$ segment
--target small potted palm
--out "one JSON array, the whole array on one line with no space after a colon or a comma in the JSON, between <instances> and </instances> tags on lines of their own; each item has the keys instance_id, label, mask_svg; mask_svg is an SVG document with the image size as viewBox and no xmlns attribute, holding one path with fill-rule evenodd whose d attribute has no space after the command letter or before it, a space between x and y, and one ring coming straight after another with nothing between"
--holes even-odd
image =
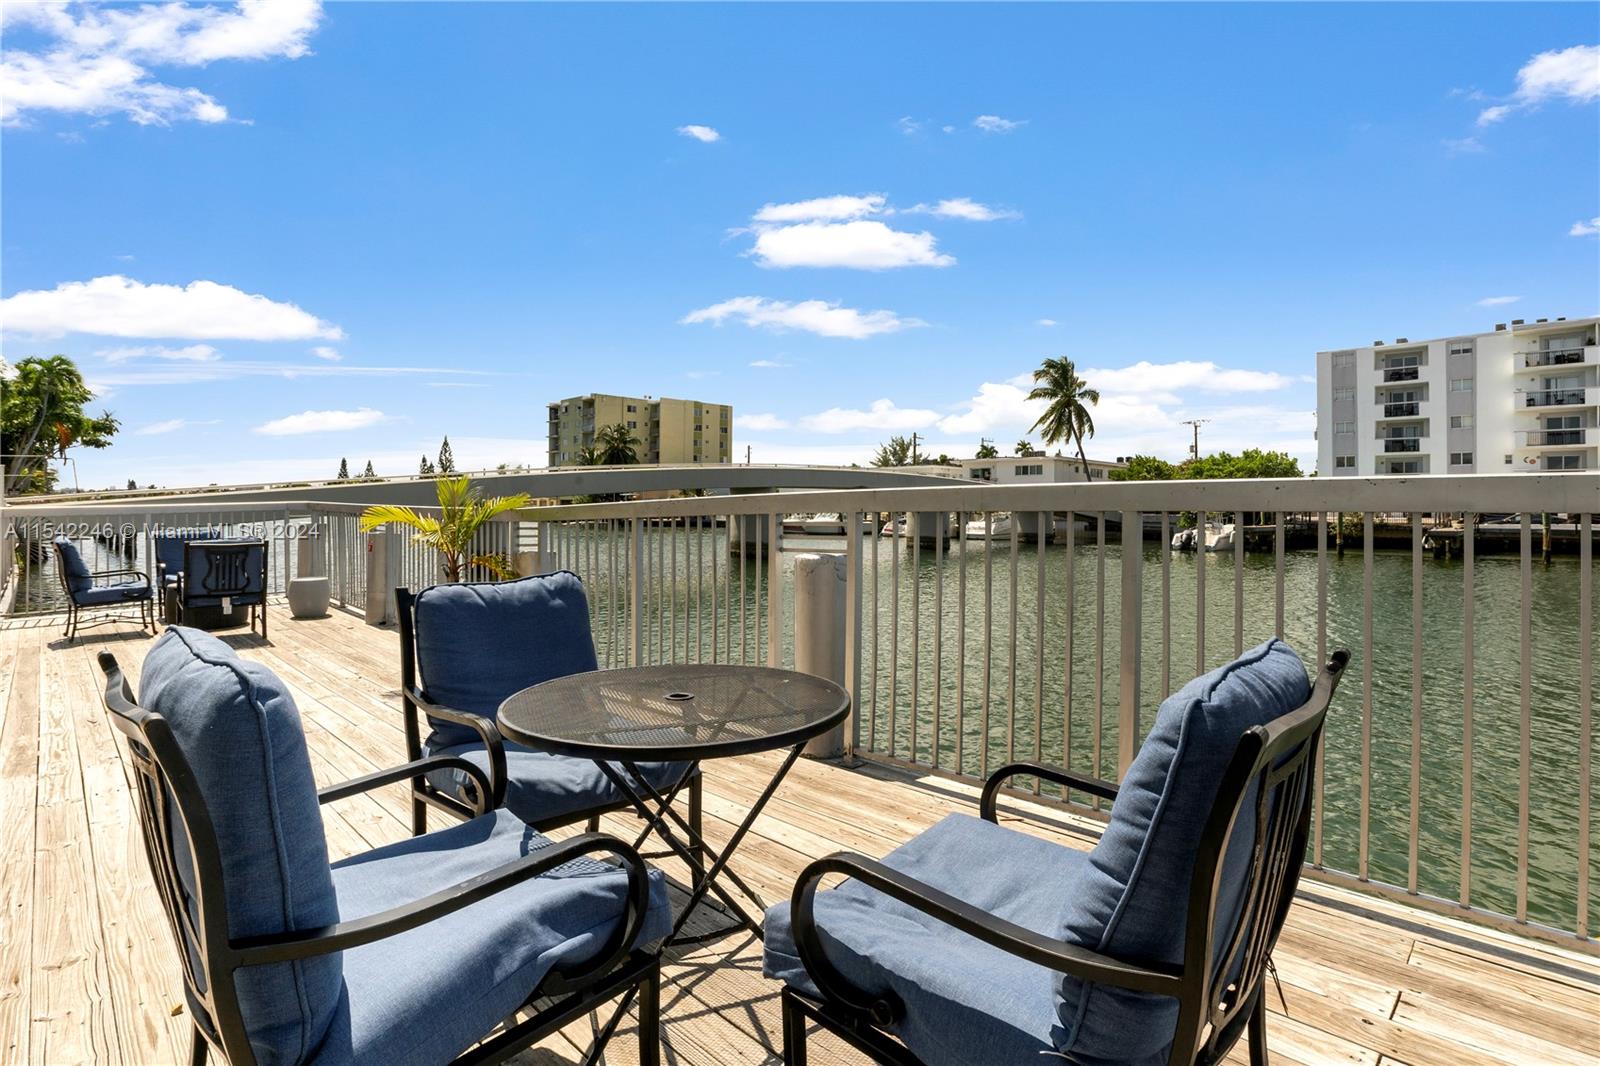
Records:
<instances>
[{"instance_id":1,"label":"small potted palm","mask_svg":"<svg viewBox=\"0 0 1600 1066\"><path fill-rule=\"evenodd\" d=\"M375 505L366 509L360 519L360 529L366 533L386 524L413 529L412 540L433 548L439 553L443 580L452 583L461 582L465 568L480 567L502 579L515 577L515 570L505 553L470 554L473 540L486 524L501 515L527 506L532 499L525 493L484 498L471 484L469 476L439 477L435 482L440 511L437 515L420 513L413 508L394 505Z\"/></svg>"}]
</instances>

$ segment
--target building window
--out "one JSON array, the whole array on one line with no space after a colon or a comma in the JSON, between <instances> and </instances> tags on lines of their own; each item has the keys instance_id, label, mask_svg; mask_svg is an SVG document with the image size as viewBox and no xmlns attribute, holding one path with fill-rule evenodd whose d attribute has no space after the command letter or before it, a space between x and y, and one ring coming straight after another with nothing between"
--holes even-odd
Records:
<instances>
[{"instance_id":1,"label":"building window","mask_svg":"<svg viewBox=\"0 0 1600 1066\"><path fill-rule=\"evenodd\" d=\"M626 407L626 413L637 413L637 405L633 404L627 404Z\"/></svg>"},{"instance_id":2,"label":"building window","mask_svg":"<svg viewBox=\"0 0 1600 1066\"><path fill-rule=\"evenodd\" d=\"M992 468L975 468L971 468L970 475L973 479L983 480L987 481L992 480Z\"/></svg>"},{"instance_id":3,"label":"building window","mask_svg":"<svg viewBox=\"0 0 1600 1066\"><path fill-rule=\"evenodd\" d=\"M1335 353L1332 360L1332 365L1334 369L1343 369L1353 367L1355 362L1355 355L1352 351L1351 352Z\"/></svg>"},{"instance_id":4,"label":"building window","mask_svg":"<svg viewBox=\"0 0 1600 1066\"><path fill-rule=\"evenodd\" d=\"M1471 415L1453 415L1449 417L1449 428L1456 429L1472 429L1475 424L1475 417Z\"/></svg>"},{"instance_id":5,"label":"building window","mask_svg":"<svg viewBox=\"0 0 1600 1066\"><path fill-rule=\"evenodd\" d=\"M1387 472L1393 474L1413 474L1422 472L1420 460L1390 460Z\"/></svg>"},{"instance_id":6,"label":"building window","mask_svg":"<svg viewBox=\"0 0 1600 1066\"><path fill-rule=\"evenodd\" d=\"M1448 388L1450 392L1472 392L1474 387L1474 379L1470 377L1464 378L1453 378L1449 380Z\"/></svg>"},{"instance_id":7,"label":"building window","mask_svg":"<svg viewBox=\"0 0 1600 1066\"><path fill-rule=\"evenodd\" d=\"M1015 469L1016 476L1040 476L1043 472L1043 468L1042 464L1019 464Z\"/></svg>"},{"instance_id":8,"label":"building window","mask_svg":"<svg viewBox=\"0 0 1600 1066\"><path fill-rule=\"evenodd\" d=\"M1544 457L1543 469L1553 471L1583 470L1583 458L1580 453L1563 454L1551 455Z\"/></svg>"},{"instance_id":9,"label":"building window","mask_svg":"<svg viewBox=\"0 0 1600 1066\"><path fill-rule=\"evenodd\" d=\"M627 428L631 430L636 429L638 424L636 420L629 420L627 423Z\"/></svg>"},{"instance_id":10,"label":"building window","mask_svg":"<svg viewBox=\"0 0 1600 1066\"><path fill-rule=\"evenodd\" d=\"M1351 386L1335 387L1332 392L1332 397L1334 401L1349 400L1354 400L1355 389L1352 385Z\"/></svg>"},{"instance_id":11,"label":"building window","mask_svg":"<svg viewBox=\"0 0 1600 1066\"><path fill-rule=\"evenodd\" d=\"M1464 341L1453 341L1449 343L1448 352L1449 356L1461 356L1474 354L1474 342L1470 340Z\"/></svg>"},{"instance_id":12,"label":"building window","mask_svg":"<svg viewBox=\"0 0 1600 1066\"><path fill-rule=\"evenodd\" d=\"M1449 459L1451 466L1463 466L1472 465L1474 460L1474 456L1472 452L1452 452Z\"/></svg>"},{"instance_id":13,"label":"building window","mask_svg":"<svg viewBox=\"0 0 1600 1066\"><path fill-rule=\"evenodd\" d=\"M1509 453L1504 455L1504 465L1512 465L1513 461L1513 455Z\"/></svg>"},{"instance_id":14,"label":"building window","mask_svg":"<svg viewBox=\"0 0 1600 1066\"><path fill-rule=\"evenodd\" d=\"M1342 455L1340 456L1335 456L1334 463L1335 469L1352 469L1356 467L1357 463L1357 457L1353 455Z\"/></svg>"},{"instance_id":15,"label":"building window","mask_svg":"<svg viewBox=\"0 0 1600 1066\"><path fill-rule=\"evenodd\" d=\"M1334 424L1334 430L1335 434L1354 434L1356 431L1356 423L1353 421L1336 421Z\"/></svg>"}]
</instances>

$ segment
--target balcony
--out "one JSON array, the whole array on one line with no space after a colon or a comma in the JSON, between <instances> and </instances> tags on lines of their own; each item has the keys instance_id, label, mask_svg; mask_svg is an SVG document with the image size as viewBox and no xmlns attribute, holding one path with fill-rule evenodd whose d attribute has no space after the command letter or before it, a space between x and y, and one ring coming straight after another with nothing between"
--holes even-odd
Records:
<instances>
[{"instance_id":1,"label":"balcony","mask_svg":"<svg viewBox=\"0 0 1600 1066\"><path fill-rule=\"evenodd\" d=\"M1516 370L1521 371L1537 370L1562 366L1600 366L1600 345L1584 345L1560 349L1549 349L1515 352Z\"/></svg>"},{"instance_id":2,"label":"balcony","mask_svg":"<svg viewBox=\"0 0 1600 1066\"><path fill-rule=\"evenodd\" d=\"M1404 402L1384 403L1380 417L1388 419L1397 418L1411 418L1420 416L1420 401L1405 401Z\"/></svg>"},{"instance_id":3,"label":"balcony","mask_svg":"<svg viewBox=\"0 0 1600 1066\"><path fill-rule=\"evenodd\" d=\"M1526 391L1522 393L1522 406L1528 408L1600 406L1600 387L1590 386L1581 386L1568 388Z\"/></svg>"},{"instance_id":4,"label":"balcony","mask_svg":"<svg viewBox=\"0 0 1600 1066\"><path fill-rule=\"evenodd\" d=\"M1413 381L1417 380L1419 376L1419 368L1414 367L1384 369L1382 379L1385 383Z\"/></svg>"},{"instance_id":5,"label":"balcony","mask_svg":"<svg viewBox=\"0 0 1600 1066\"><path fill-rule=\"evenodd\" d=\"M1415 453L1420 451L1420 438L1414 437L1393 437L1384 439L1384 453Z\"/></svg>"},{"instance_id":6,"label":"balcony","mask_svg":"<svg viewBox=\"0 0 1600 1066\"><path fill-rule=\"evenodd\" d=\"M783 513L842 513L849 528L950 508L991 524L1004 511L1021 527L1031 507L1071 517L1071 553L954 533L942 556L919 543L915 516L894 536L846 536L845 639L856 672L844 740L855 761L799 760L732 862L770 902L786 898L806 862L841 849L879 856L952 813L973 814L980 773L1017 754L1118 778L1167 691L1281 631L1311 660L1343 644L1360 650L1331 713L1305 868L1275 956L1283 987L1266 983L1269 1039L1280 1062L1578 1063L1592 1059L1600 997L1592 896L1581 905L1570 873L1590 857L1588 800L1577 797L1579 685L1586 672L1592 580L1569 554L1535 567L1539 516L1592 509L1594 487L1575 478L1535 475L1394 481L1320 478L1270 482L948 487L727 496L528 509L493 525L475 550L540 551L545 565L578 571L589 591L593 642L601 668L673 662L792 663L793 553L809 544L743 544L734 529L771 529ZM6 943L19 943L2 1021L9 1061L176 1062L189 1058L181 969L140 849L128 786L129 757L95 699L94 652L104 649L137 668L152 640L133 626L108 627L73 645L58 640L59 617L0 618L0 726L8 770L0 782L17 846L0 851ZM313 522L317 566L329 575L335 606L322 620L274 619L270 643L222 633L244 656L290 676L319 784L395 765L404 752L393 686L400 644L393 628L363 624L366 553L354 503L211 504L188 497L181 512L199 524ZM667 952L663 964L664 1061L706 1066L779 1063L778 986L760 976L761 944L745 934ZM333 859L408 838L411 817L403 793L391 788L321 808ZM1002 796L1001 824L1085 851L1098 840L1105 814L1046 788ZM771 753L705 763L704 799L709 842L720 849L779 761ZM1235 550L1185 557L1165 550L1180 512L1224 503L1261 514ZM1477 597L1462 595L1462 567L1425 559L1424 532L1507 560L1476 568ZM141 511L44 503L8 508L8 520L119 523ZM415 588L437 580L437 560L404 544L389 555L395 582ZM1469 531L1410 520L1424 509L1518 516ZM301 548L274 525L271 582L279 594ZM1538 667L1520 682L1519 618L1537 611ZM1450 612L1412 611L1384 593L1417 580ZM582 1053L555 1038L526 1060L576 1064ZM1072 596L1080 614L1094 600L1111 605L1104 624L1070 627ZM861 1063L843 1045L818 1040L813 1063ZM1479 735L1464 788L1459 739L1476 721ZM634 839L638 819L609 813L600 829ZM1593 530L1555 521L1557 553ZM655 859L681 902L686 867ZM610 1060L632 1062L632 1014ZM25 562L22 579L51 588L55 575ZM1518 823L1519 773L1537 816ZM717 915L694 916L688 932L715 934ZM686 470L671 488L693 488L705 470ZM1018 639L1039 618L1044 639ZM1460 811L1478 812L1462 841ZM1378 741L1363 750L1362 722Z\"/></svg>"},{"instance_id":7,"label":"balcony","mask_svg":"<svg viewBox=\"0 0 1600 1066\"><path fill-rule=\"evenodd\" d=\"M1517 446L1527 448L1562 447L1581 447L1600 443L1600 430L1593 428L1568 428L1551 430L1518 431L1516 435Z\"/></svg>"}]
</instances>

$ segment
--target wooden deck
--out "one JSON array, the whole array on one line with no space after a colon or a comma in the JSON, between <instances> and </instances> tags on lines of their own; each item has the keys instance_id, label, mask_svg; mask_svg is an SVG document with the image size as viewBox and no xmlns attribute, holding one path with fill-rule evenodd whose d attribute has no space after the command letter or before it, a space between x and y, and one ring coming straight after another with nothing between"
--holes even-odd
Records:
<instances>
[{"instance_id":1,"label":"wooden deck","mask_svg":"<svg viewBox=\"0 0 1600 1066\"><path fill-rule=\"evenodd\" d=\"M108 649L135 675L150 639L128 626L91 630L70 648L61 642L59 619L5 622L0 643L0 1063L154 1063L187 1060L188 1032L175 953L139 846L122 745L105 720L93 656ZM1306 884L1276 952L1288 1011L1273 991L1268 1029L1275 1062L1395 1064L1600 1063L1600 960L1350 892ZM401 760L403 748L396 694L397 637L340 613L324 621L296 622L274 609L270 643L241 634L226 637L247 656L267 664L291 685L304 718L317 777L326 784ZM737 867L770 900L784 897L805 861L844 847L877 856L952 810L975 810L974 788L870 765L854 770L802 761L739 852ZM760 975L759 944L739 936L670 960L663 997L668 1063L710 1066L778 1062L777 988ZM399 787L327 808L329 848L339 856L401 838L407 831ZM709 836L724 838L763 784L776 760L757 757L707 766L706 807ZM1095 823L1043 807L1020 811L1013 805L1009 821L1020 828L1085 848L1093 842ZM521 1057L532 1064L577 1062L587 1024ZM813 1054L819 1063L861 1061L845 1049L816 1040ZM634 1060L632 1038L625 1030L608 1055L613 1064Z\"/></svg>"}]
</instances>

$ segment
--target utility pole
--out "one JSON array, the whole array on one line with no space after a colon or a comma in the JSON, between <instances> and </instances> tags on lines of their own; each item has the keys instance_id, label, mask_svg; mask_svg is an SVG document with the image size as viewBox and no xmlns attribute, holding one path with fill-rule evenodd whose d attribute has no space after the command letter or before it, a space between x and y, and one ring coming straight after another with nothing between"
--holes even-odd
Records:
<instances>
[{"instance_id":1,"label":"utility pole","mask_svg":"<svg viewBox=\"0 0 1600 1066\"><path fill-rule=\"evenodd\" d=\"M1200 419L1196 419L1186 420L1181 423L1193 427L1193 441L1191 457L1197 461L1199 457L1199 436L1200 426L1209 422L1209 419Z\"/></svg>"},{"instance_id":2,"label":"utility pole","mask_svg":"<svg viewBox=\"0 0 1600 1066\"><path fill-rule=\"evenodd\" d=\"M747 466L751 465L751 446L747 444L746 451L746 464Z\"/></svg>"},{"instance_id":3,"label":"utility pole","mask_svg":"<svg viewBox=\"0 0 1600 1066\"><path fill-rule=\"evenodd\" d=\"M919 435L915 430L911 436L911 465L917 465L917 460L918 454L917 450Z\"/></svg>"}]
</instances>

